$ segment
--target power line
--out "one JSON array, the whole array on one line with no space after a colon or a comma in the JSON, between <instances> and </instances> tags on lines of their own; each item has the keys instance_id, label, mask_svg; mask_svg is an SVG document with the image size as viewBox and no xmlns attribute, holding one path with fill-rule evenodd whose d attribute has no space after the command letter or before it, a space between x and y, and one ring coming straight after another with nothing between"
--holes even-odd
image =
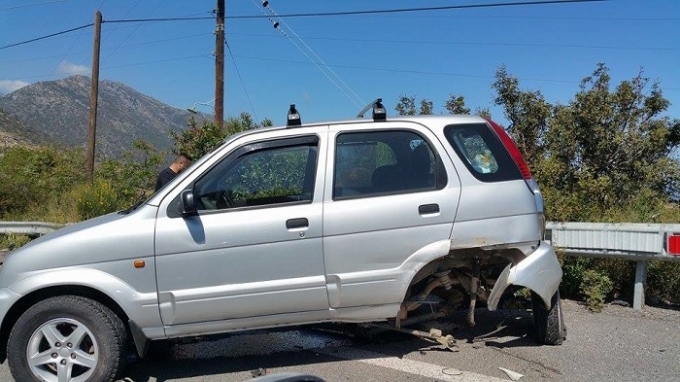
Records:
<instances>
[{"instance_id":1,"label":"power line","mask_svg":"<svg viewBox=\"0 0 680 382\"><path fill-rule=\"evenodd\" d=\"M257 121L258 118L254 108L251 98L246 88L243 80L233 55L230 46L225 40L225 44L227 48L229 54L231 58L242 87L247 98L254 116Z\"/></svg>"},{"instance_id":2,"label":"power line","mask_svg":"<svg viewBox=\"0 0 680 382\"><path fill-rule=\"evenodd\" d=\"M599 2L604 2L610 0L553 0L549 1L522 2L504 3L498 3L429 7L407 8L357 11L331 12L303 13L298 13L277 15L279 18L292 17L311 17L334 16L397 13L462 9L510 6L542 5ZM215 16L205 16L203 17L182 17L160 18L124 19L103 20L102 23L166 22L173 21L185 21L214 20ZM94 25L94 22L89 24L33 39L3 46L0 46L0 50L33 42L89 27ZM261 15L255 15L225 16L226 19L239 19L270 18L265 14Z\"/></svg>"},{"instance_id":3,"label":"power line","mask_svg":"<svg viewBox=\"0 0 680 382\"><path fill-rule=\"evenodd\" d=\"M464 9L483 8L538 5L546 5L599 2L605 2L611 0L545 0L543 1L531 1L504 3L495 3L430 7L403 8L372 10L350 11L323 12L309 13L293 13L276 15L280 18L307 17L342 16L355 15L369 15L399 13ZM160 18L124 19L105 20L104 22L113 23L144 22L190 21L201 20L214 20L214 17L182 17ZM224 19L253 19L270 18L269 14L261 15L227 15Z\"/></svg>"},{"instance_id":4,"label":"power line","mask_svg":"<svg viewBox=\"0 0 680 382\"><path fill-rule=\"evenodd\" d=\"M309 37L305 36L304 38L312 40L333 41L358 42L390 43L401 44L414 44L459 45L472 45L495 46L540 47L570 48L587 49L601 49L624 50L639 50L662 51L675 51L680 50L680 48L666 47L635 47L613 46L574 45L546 44L514 43L500 43L478 42L431 41L423 40L399 40L377 39L348 39L332 37ZM238 32L229 32L233 36L251 36L256 37L281 38L267 34L243 33Z\"/></svg>"},{"instance_id":5,"label":"power line","mask_svg":"<svg viewBox=\"0 0 680 382\"><path fill-rule=\"evenodd\" d=\"M281 20L282 25L270 18L269 19L275 29L277 29L309 59L315 64L320 71L354 103L357 107L361 108L365 103L343 79L325 63L321 57L317 55L311 47L303 41L296 32L282 19ZM314 57L312 57L296 43L294 39L290 38L284 29L284 26L290 30L295 37ZM262 5L271 12L272 16L278 17L278 14L270 7L268 1ZM256 7L255 0L251 0ZM264 10L261 11L266 14Z\"/></svg>"},{"instance_id":6,"label":"power line","mask_svg":"<svg viewBox=\"0 0 680 382\"><path fill-rule=\"evenodd\" d=\"M194 38L198 37L202 37L208 35L212 35L212 32L207 32L203 33L185 36L181 36L163 39L154 40L131 44L127 44L119 46L118 49L123 49L128 48L155 44L170 41ZM51 55L47 56L41 56L10 60L6 60L0 61L0 64L10 63L17 62L22 62L46 59L61 57L63 55ZM71 52L70 55L78 55L89 54L92 52L88 50L89 51L83 51ZM109 52L114 48L109 48L107 49L102 49L102 52Z\"/></svg>"},{"instance_id":7,"label":"power line","mask_svg":"<svg viewBox=\"0 0 680 382\"><path fill-rule=\"evenodd\" d=\"M102 70L118 68L143 65L163 62L183 60L201 57L204 57L204 55L191 55L193 56L176 57L172 58L164 59L149 61L118 65L102 67Z\"/></svg>"},{"instance_id":8,"label":"power line","mask_svg":"<svg viewBox=\"0 0 680 382\"><path fill-rule=\"evenodd\" d=\"M327 64L327 66L342 68L365 70L389 72L396 73L405 73L416 74L433 75L455 77L479 78L492 79L496 77L492 75L482 75L462 74L439 72L403 69L380 68L361 66L338 64ZM236 57L266 61L293 63L309 65L311 64L305 61L290 60L249 56L236 55ZM543 79L521 78L520 80L544 82L578 84L578 81L553 80L549 79Z\"/></svg>"},{"instance_id":9,"label":"power line","mask_svg":"<svg viewBox=\"0 0 680 382\"><path fill-rule=\"evenodd\" d=\"M104 20L103 23L123 23L146 22L156 22L179 21L185 21L208 20L215 20L215 16L206 16L202 17L180 17L158 18L153 18L131 19L122 19Z\"/></svg>"},{"instance_id":10,"label":"power line","mask_svg":"<svg viewBox=\"0 0 680 382\"><path fill-rule=\"evenodd\" d=\"M140 23L121 41L118 44L105 58L103 61L104 63L108 61L108 60L122 44L130 38L139 28L142 24ZM151 12L149 15L150 16L160 7L165 0L161 0ZM142 0L138 0L128 12L129 15L129 12Z\"/></svg>"},{"instance_id":11,"label":"power line","mask_svg":"<svg viewBox=\"0 0 680 382\"><path fill-rule=\"evenodd\" d=\"M0 11L4 11L17 9L22 8L37 6L46 5L54 3L58 3L68 1L66 0L54 0L52 1L45 1L47 2L29 4L21 5L10 7L0 9Z\"/></svg>"},{"instance_id":12,"label":"power line","mask_svg":"<svg viewBox=\"0 0 680 382\"><path fill-rule=\"evenodd\" d=\"M413 12L434 11L460 9L485 8L512 6L539 5L562 4L578 3L601 2L610 1L608 0L547 0L545 1L532 1L504 3L494 3L482 4L426 7L389 9L375 10L351 11L327 12L305 13L296 13L276 15L281 18L304 17L344 16L351 15L368 15ZM269 16L257 15L236 15L234 16L228 16L225 18L236 19L265 18Z\"/></svg>"},{"instance_id":13,"label":"power line","mask_svg":"<svg viewBox=\"0 0 680 382\"><path fill-rule=\"evenodd\" d=\"M59 32L47 35L32 39L24 41L3 46L0 46L0 51L8 48L26 44L30 43L56 36L71 32L90 27L94 25L94 23L90 23L85 25L84 25L66 30Z\"/></svg>"}]
</instances>

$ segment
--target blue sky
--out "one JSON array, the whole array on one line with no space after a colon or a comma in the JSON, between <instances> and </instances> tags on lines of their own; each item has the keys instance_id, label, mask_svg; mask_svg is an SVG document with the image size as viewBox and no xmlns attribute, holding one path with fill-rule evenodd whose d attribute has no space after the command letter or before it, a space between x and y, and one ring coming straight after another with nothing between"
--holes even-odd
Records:
<instances>
[{"instance_id":1,"label":"blue sky","mask_svg":"<svg viewBox=\"0 0 680 382\"><path fill-rule=\"evenodd\" d=\"M519 78L523 89L541 90L550 103L568 103L584 78L602 61L610 68L613 83L634 77L642 67L651 81L659 80L665 96L672 103L667 115L680 119L680 0L612 0L604 2L500 7L390 14L320 17L280 18L281 28L275 29L267 18L237 18L246 15L263 15L261 0L226 0L226 34L231 54L225 49L225 116L234 116L246 110L258 120L268 117L278 124L284 123L288 104L296 103L304 122L354 117L365 103L380 96L391 114L400 95L409 95L434 101L436 113L446 112L443 106L450 94L463 95L469 108L489 107L495 119L503 121L501 109L493 105L493 76L499 65L505 65L510 73ZM210 16L216 0L0 0L0 47L91 23L98 8L103 14L100 79L119 81L177 108L185 109L199 102L197 109L210 114L214 91L214 20L132 23L113 23L106 20ZM93 29L84 29L0 51L0 92L5 93L29 83L59 79L75 73L90 75ZM498 3L511 2L506 0L421 0L417 1L353 0L320 1L302 0L270 0L269 7L278 14L327 12Z\"/></svg>"}]
</instances>

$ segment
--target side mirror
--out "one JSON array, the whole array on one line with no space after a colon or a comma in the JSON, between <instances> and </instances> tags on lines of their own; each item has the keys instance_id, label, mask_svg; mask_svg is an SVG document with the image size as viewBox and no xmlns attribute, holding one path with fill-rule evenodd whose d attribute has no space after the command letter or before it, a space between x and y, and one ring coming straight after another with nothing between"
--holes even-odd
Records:
<instances>
[{"instance_id":1,"label":"side mirror","mask_svg":"<svg viewBox=\"0 0 680 382\"><path fill-rule=\"evenodd\" d=\"M180 203L178 208L180 215L184 216L196 214L197 211L196 208L194 197L192 190L184 190L181 194Z\"/></svg>"}]
</instances>

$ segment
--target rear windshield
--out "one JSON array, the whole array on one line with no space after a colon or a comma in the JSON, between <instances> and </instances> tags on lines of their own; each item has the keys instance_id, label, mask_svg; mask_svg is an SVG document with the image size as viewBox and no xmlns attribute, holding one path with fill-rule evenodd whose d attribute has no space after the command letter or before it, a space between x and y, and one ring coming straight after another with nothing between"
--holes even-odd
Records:
<instances>
[{"instance_id":1,"label":"rear windshield","mask_svg":"<svg viewBox=\"0 0 680 382\"><path fill-rule=\"evenodd\" d=\"M487 124L481 123L474 124L448 125L444 130L446 138L451 146L471 173L478 179L485 182L495 182L522 179L522 175L500 140Z\"/></svg>"}]
</instances>

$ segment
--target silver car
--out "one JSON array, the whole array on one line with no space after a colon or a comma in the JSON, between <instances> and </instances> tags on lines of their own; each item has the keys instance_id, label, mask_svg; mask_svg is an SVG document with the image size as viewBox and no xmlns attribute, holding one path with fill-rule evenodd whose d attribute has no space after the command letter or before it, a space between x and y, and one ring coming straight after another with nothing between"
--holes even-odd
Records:
<instances>
[{"instance_id":1,"label":"silver car","mask_svg":"<svg viewBox=\"0 0 680 382\"><path fill-rule=\"evenodd\" d=\"M562 272L552 247L542 240L544 226L543 199L526 163L504 129L493 122L474 116L422 116L387 118L379 101L374 102L373 118L301 125L293 112L287 126L260 129L232 136L143 203L135 207L70 226L41 237L8 255L0 271L0 358L7 361L16 381L113 381L122 373L129 350L144 356L150 341L233 331L327 322L362 323L377 322L396 327L405 326L425 315L467 308L469 324L473 325L476 303L495 309L509 285L531 289L537 340L545 344L560 344L566 336L558 290Z\"/></svg>"}]
</instances>

